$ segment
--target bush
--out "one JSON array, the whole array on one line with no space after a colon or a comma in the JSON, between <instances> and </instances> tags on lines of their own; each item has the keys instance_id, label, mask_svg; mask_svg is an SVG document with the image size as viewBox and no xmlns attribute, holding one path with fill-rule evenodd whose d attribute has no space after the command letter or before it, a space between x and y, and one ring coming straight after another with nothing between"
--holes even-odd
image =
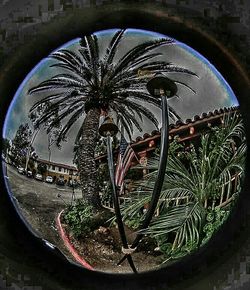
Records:
<instances>
[{"instance_id":1,"label":"bush","mask_svg":"<svg viewBox=\"0 0 250 290\"><path fill-rule=\"evenodd\" d=\"M141 219L138 217L133 217L135 218L127 219L125 222L125 223L128 227L132 229L136 229L140 226L141 222Z\"/></svg>"},{"instance_id":2,"label":"bush","mask_svg":"<svg viewBox=\"0 0 250 290\"><path fill-rule=\"evenodd\" d=\"M216 208L217 209L212 210L207 214L206 221L207 221L203 228L203 231L205 235L204 239L202 241L202 245L206 243L212 236L221 226L224 223L228 216L230 212L229 210L224 210Z\"/></svg>"},{"instance_id":3,"label":"bush","mask_svg":"<svg viewBox=\"0 0 250 290\"><path fill-rule=\"evenodd\" d=\"M83 200L79 200L75 205L71 206L68 207L63 217L64 222L69 226L74 236L77 238L92 231L94 225L93 224L93 218L94 214L93 207Z\"/></svg>"},{"instance_id":4,"label":"bush","mask_svg":"<svg viewBox=\"0 0 250 290\"><path fill-rule=\"evenodd\" d=\"M169 233L165 235L161 235L157 236L154 237L157 242L158 246L159 247L161 252L163 255L164 259L166 259L165 261L177 259L185 256L188 254L192 253L193 251L197 250L198 247L197 242L194 242L190 241L181 246L174 249L172 249L174 243L168 240L171 240Z\"/></svg>"}]
</instances>

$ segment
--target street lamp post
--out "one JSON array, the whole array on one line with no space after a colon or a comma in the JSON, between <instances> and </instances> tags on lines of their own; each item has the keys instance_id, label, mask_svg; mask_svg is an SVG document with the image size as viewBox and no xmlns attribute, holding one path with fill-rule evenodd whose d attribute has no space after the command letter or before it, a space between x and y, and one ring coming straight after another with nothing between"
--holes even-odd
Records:
<instances>
[{"instance_id":1,"label":"street lamp post","mask_svg":"<svg viewBox=\"0 0 250 290\"><path fill-rule=\"evenodd\" d=\"M137 273L131 254L129 254L129 246L128 245L121 213L120 210L119 200L117 192L115 183L114 170L113 156L112 147L112 137L116 135L118 132L118 127L113 123L112 119L109 116L105 118L105 119L101 126L99 127L99 131L100 135L106 138L107 142L107 151L108 163L110 178L112 186L113 197L116 219L121 239L123 247L123 252L128 254L126 254L126 258L127 258L130 266L134 273Z\"/></svg>"},{"instance_id":2,"label":"street lamp post","mask_svg":"<svg viewBox=\"0 0 250 290\"><path fill-rule=\"evenodd\" d=\"M173 81L166 77L161 74L157 74L155 77L150 80L147 84L147 89L151 95L157 98L161 98L162 120L161 139L160 158L156 181L153 188L152 197L144 220L140 228L142 230L147 229L154 214L160 195L165 175L167 162L168 152L168 144L169 146L168 133L169 120L168 111L168 104L167 100L177 94L177 86ZM136 249L143 236L142 231L139 231L134 241L131 246L132 249ZM127 257L126 255L119 261L118 265L122 263Z\"/></svg>"}]
</instances>

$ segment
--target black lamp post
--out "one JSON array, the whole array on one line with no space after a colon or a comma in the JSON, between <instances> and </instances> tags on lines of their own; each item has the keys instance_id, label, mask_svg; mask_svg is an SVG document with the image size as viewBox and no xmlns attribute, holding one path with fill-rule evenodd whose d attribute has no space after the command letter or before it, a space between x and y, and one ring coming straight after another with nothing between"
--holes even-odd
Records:
<instances>
[{"instance_id":1,"label":"black lamp post","mask_svg":"<svg viewBox=\"0 0 250 290\"><path fill-rule=\"evenodd\" d=\"M147 89L151 95L157 98L161 98L162 118L161 140L160 157L159 165L157 174L157 178L153 188L152 197L144 220L140 228L143 229L147 229L153 216L159 199L164 179L166 169L168 153L168 144L169 146L168 133L169 120L168 113L168 105L167 100L177 94L177 86L173 81L166 77L161 74L157 74L155 77L150 80L147 84ZM144 234L139 231L131 247L132 249L136 249ZM126 255L119 261L118 265L122 263L127 257Z\"/></svg>"},{"instance_id":2,"label":"black lamp post","mask_svg":"<svg viewBox=\"0 0 250 290\"><path fill-rule=\"evenodd\" d=\"M118 132L118 127L114 124L112 119L108 115L105 119L101 126L99 128L99 134L104 137L106 137L107 143L107 149L108 163L110 178L112 186L114 204L116 219L121 239L123 247L123 252L126 252L125 253L129 251L129 247L128 245L124 227L120 210L120 208L118 196L115 183L114 170L113 156L112 149L112 141L111 137L115 136ZM133 260L130 254L126 254L126 258L128 259L129 264L133 271L133 272L137 273L137 271L134 265Z\"/></svg>"}]
</instances>

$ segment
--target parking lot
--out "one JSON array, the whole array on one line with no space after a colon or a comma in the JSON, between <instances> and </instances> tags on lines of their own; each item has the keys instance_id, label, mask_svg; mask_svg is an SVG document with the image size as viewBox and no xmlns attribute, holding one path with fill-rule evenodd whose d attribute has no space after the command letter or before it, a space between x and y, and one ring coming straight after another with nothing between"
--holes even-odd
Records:
<instances>
[{"instance_id":1,"label":"parking lot","mask_svg":"<svg viewBox=\"0 0 250 290\"><path fill-rule=\"evenodd\" d=\"M12 194L17 203L20 212L36 232L43 238L56 245L61 249L62 247L60 243L55 225L55 219L57 215L66 205L71 204L72 200L73 188L68 186L60 186L55 184L51 184L31 178L17 172L17 170L14 166L7 165L6 172L6 179L10 186ZM75 198L81 198L81 190L78 188L74 190Z\"/></svg>"}]
</instances>

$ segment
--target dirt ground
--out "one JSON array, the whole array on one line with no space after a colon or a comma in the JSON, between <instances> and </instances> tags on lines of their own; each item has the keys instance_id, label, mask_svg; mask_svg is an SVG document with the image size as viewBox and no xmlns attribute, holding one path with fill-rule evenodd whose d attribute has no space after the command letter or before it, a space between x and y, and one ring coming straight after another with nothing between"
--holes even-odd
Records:
<instances>
[{"instance_id":1,"label":"dirt ground","mask_svg":"<svg viewBox=\"0 0 250 290\"><path fill-rule=\"evenodd\" d=\"M64 223L63 225L64 229L67 233L77 252L81 254L90 265L97 270L102 271L116 273L131 273L133 272L126 259L121 265L117 265L117 264L123 256L119 233L117 227L114 226L110 228L101 226L98 229L87 235L83 238L76 240L70 232L69 228ZM162 257L159 252L154 251L156 246L150 239L143 239L137 250L132 255L135 266L138 272L142 272L157 269L161 263ZM130 245L136 236L135 232L131 231L129 228L125 227L126 237Z\"/></svg>"},{"instance_id":2,"label":"dirt ground","mask_svg":"<svg viewBox=\"0 0 250 290\"><path fill-rule=\"evenodd\" d=\"M34 230L40 236L56 246L71 260L75 260L65 246L58 233L55 220L59 213L65 206L71 202L71 188L65 187L61 188L54 185L48 184L31 179L19 174L14 167L8 166L8 178L11 190L21 213ZM73 237L66 225L63 225L71 241L78 252L92 267L99 271L123 273L131 273L132 271L126 259L121 266L117 266L118 262L123 256L117 227L101 227L89 234L84 238L77 240ZM134 252L132 256L136 267L139 272L144 271L153 270L161 263L162 259L159 253L154 251L155 245L150 240L144 239L138 248L138 251ZM134 232L126 227L126 234L128 239L128 243L131 244L135 236ZM81 195L80 190L75 192L78 199ZM56 197L60 192L61 198Z\"/></svg>"}]
</instances>

